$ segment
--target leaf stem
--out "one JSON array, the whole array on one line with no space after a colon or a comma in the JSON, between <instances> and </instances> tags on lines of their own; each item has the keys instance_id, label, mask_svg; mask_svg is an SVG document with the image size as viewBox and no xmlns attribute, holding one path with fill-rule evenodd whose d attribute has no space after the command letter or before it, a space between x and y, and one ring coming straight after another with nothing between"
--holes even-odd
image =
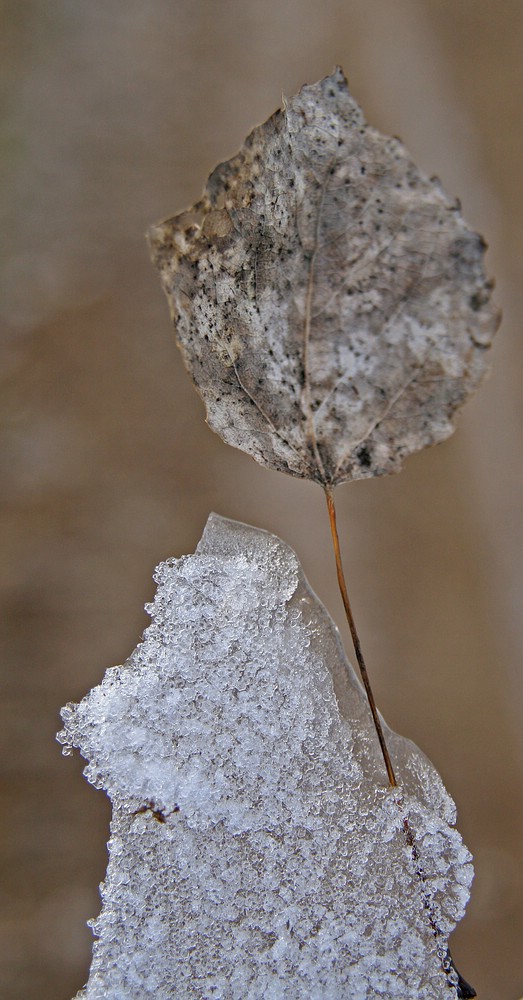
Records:
<instances>
[{"instance_id":1,"label":"leaf stem","mask_svg":"<svg viewBox=\"0 0 523 1000\"><path fill-rule=\"evenodd\" d=\"M343 569L336 519L336 513L333 494L329 487L324 487L326 497L337 572L338 583L347 619L362 680L366 693L374 724L379 741L389 781L390 787L396 787L397 783L371 686L352 611Z\"/></svg>"}]
</instances>

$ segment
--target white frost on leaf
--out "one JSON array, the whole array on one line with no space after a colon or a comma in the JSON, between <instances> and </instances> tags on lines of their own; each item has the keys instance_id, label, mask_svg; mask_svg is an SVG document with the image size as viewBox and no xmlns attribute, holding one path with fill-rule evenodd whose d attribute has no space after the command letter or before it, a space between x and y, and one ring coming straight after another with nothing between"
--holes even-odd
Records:
<instances>
[{"instance_id":1,"label":"white frost on leaf","mask_svg":"<svg viewBox=\"0 0 523 1000\"><path fill-rule=\"evenodd\" d=\"M384 728L400 785L394 790L385 784L381 754L363 691L345 657L336 628L308 586L293 550L271 534L212 515L195 555L162 563L156 571L157 595L149 608L153 621L126 665L108 670L103 681L78 704L63 709L64 730L58 735L66 751L77 746L88 762L85 773L92 783L107 790L113 805L108 870L102 889L103 909L93 925L96 938L89 982L79 996L88 1000L261 1000L369 1000L376 997L433 1000L456 998L456 975L447 960L447 937L464 912L472 876L471 858L454 826L455 808L433 766L413 744Z\"/></svg>"},{"instance_id":2,"label":"white frost on leaf","mask_svg":"<svg viewBox=\"0 0 523 1000\"><path fill-rule=\"evenodd\" d=\"M166 292L184 361L206 406L209 425L228 443L247 452L262 464L331 487L346 481L398 471L405 456L447 437L453 430L454 416L486 372L488 348L500 320L483 267L485 242L464 223L458 202L447 197L437 179L429 179L414 165L401 141L384 136L367 124L340 70L284 101L284 107L251 133L238 154L212 171L201 200L192 208L150 229L151 252Z\"/></svg>"}]
</instances>

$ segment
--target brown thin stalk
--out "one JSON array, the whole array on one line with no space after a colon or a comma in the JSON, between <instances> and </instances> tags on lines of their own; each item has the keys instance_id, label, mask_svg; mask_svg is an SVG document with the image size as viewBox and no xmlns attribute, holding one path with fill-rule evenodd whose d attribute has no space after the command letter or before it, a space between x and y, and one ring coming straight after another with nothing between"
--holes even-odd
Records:
<instances>
[{"instance_id":1,"label":"brown thin stalk","mask_svg":"<svg viewBox=\"0 0 523 1000\"><path fill-rule=\"evenodd\" d=\"M380 745L390 786L396 787L397 783L371 686L352 611L343 569L336 519L336 514L333 495L327 486L325 490L337 572L338 583L346 615L362 680L366 693L374 724Z\"/></svg>"}]
</instances>

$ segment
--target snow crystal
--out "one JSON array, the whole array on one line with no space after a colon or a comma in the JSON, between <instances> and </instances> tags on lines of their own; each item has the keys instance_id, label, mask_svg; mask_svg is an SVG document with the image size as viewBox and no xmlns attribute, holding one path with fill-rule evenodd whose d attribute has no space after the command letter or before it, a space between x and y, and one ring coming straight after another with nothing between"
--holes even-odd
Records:
<instances>
[{"instance_id":1,"label":"snow crystal","mask_svg":"<svg viewBox=\"0 0 523 1000\"><path fill-rule=\"evenodd\" d=\"M156 572L158 591L149 609L154 621L126 665L108 670L103 681L78 704L63 709L64 730L58 735L66 750L77 746L88 762L85 772L90 782L107 790L113 804L108 871L102 889L103 909L92 925L96 938L89 982L79 996L87 1000L261 1000L370 1000L377 997L434 1000L457 997L457 977L447 958L447 937L464 912L472 876L471 858L454 827L455 809L432 765L413 744L385 729L400 786L390 789L363 691L345 657L336 628L306 582L294 552L268 533L212 515L195 555L161 563Z\"/></svg>"}]
</instances>

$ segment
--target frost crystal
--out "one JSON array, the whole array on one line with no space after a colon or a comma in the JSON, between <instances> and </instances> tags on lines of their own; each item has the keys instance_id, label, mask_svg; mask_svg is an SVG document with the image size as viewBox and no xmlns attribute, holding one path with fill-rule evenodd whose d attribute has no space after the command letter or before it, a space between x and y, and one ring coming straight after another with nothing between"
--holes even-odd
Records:
<instances>
[{"instance_id":1,"label":"frost crystal","mask_svg":"<svg viewBox=\"0 0 523 1000\"><path fill-rule=\"evenodd\" d=\"M457 997L457 977L447 958L447 937L464 912L472 876L470 856L454 828L455 809L432 765L412 743L386 730L400 787L386 786L381 755L364 694L345 657L335 626L308 586L293 551L271 534L212 515L195 555L165 562L157 570L158 591L150 610L154 621L126 665L108 670L103 681L78 704L63 709L64 730L58 735L66 750L77 746L89 763L85 773L92 783L107 790L113 804L109 866L102 890L103 910L92 926L97 937L85 1000L197 1000L369 1000L374 997L433 1000Z\"/></svg>"}]
</instances>

